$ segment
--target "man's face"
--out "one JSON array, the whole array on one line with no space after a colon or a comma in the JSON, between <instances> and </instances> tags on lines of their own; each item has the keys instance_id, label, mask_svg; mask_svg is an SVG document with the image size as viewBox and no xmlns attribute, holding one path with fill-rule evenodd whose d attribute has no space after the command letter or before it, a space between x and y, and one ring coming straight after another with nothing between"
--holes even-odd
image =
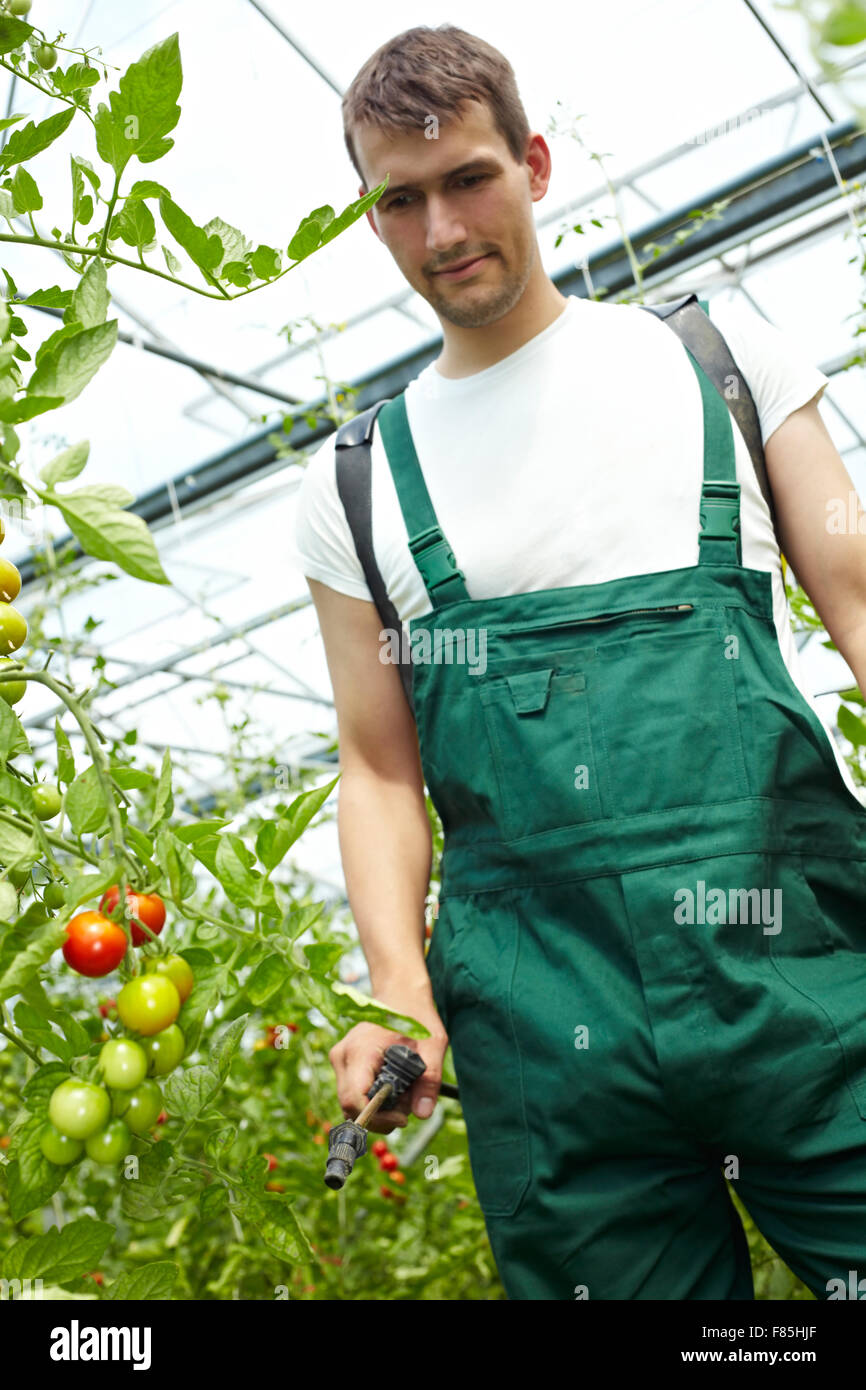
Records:
<instances>
[{"instance_id":1,"label":"man's face","mask_svg":"<svg viewBox=\"0 0 866 1390\"><path fill-rule=\"evenodd\" d=\"M408 283L430 304L440 318L464 328L494 323L516 305L528 282L537 252L532 203L544 195L549 179L549 153L541 135L528 141L526 163L516 164L486 105L471 100L464 105L462 119L453 118L439 127L438 138L426 138L424 129L393 135L366 124L356 131L355 148L369 188L375 187L390 173L389 187L366 216L391 253ZM484 258L459 273L439 273L474 258Z\"/></svg>"}]
</instances>

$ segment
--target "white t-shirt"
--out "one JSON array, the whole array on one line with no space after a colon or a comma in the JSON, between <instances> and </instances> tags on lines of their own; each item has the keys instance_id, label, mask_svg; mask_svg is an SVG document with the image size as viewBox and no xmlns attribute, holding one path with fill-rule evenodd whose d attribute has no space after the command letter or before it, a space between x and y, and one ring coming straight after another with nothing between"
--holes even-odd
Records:
<instances>
[{"instance_id":1,"label":"white t-shirt","mask_svg":"<svg viewBox=\"0 0 866 1390\"><path fill-rule=\"evenodd\" d=\"M447 379L430 363L405 389L407 418L433 506L473 599L582 585L698 564L699 504L703 470L703 416L699 384L682 343L669 326L641 308L570 296L554 322L504 359L466 378ZM714 301L709 308L753 394L765 443L790 413L821 393L829 382L791 340L743 303ZM372 601L336 486L334 431L309 459L298 495L295 532L296 558L302 573L348 595ZM774 614L780 649L792 677L821 719L847 788L861 802L839 747L804 683L792 630L776 535L743 436L733 423L740 500L742 563L773 575ZM387 590L403 623L432 609L408 543L408 535L387 458L377 428L371 453L373 548Z\"/></svg>"}]
</instances>

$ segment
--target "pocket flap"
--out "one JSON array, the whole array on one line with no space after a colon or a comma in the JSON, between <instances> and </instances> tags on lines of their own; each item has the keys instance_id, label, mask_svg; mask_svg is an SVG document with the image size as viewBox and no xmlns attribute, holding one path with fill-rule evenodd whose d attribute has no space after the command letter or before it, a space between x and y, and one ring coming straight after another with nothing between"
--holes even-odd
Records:
<instances>
[{"instance_id":1,"label":"pocket flap","mask_svg":"<svg viewBox=\"0 0 866 1390\"><path fill-rule=\"evenodd\" d=\"M516 713L520 715L544 710L549 696L550 684L556 668L550 668L518 673L506 677ZM581 690L585 688L585 676L574 673L561 679L569 690Z\"/></svg>"}]
</instances>

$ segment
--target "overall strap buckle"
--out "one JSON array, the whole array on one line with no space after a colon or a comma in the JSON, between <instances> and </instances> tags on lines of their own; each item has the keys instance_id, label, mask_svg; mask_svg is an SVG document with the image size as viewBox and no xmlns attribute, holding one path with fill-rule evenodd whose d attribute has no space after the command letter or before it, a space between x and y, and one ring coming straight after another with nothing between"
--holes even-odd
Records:
<instances>
[{"instance_id":1,"label":"overall strap buckle","mask_svg":"<svg viewBox=\"0 0 866 1390\"><path fill-rule=\"evenodd\" d=\"M700 511L701 530L699 536L699 548L703 554L705 541L734 542L737 563L741 565L740 494L740 483L722 479L705 479L702 487ZM711 546L709 553L715 555L716 547Z\"/></svg>"},{"instance_id":2,"label":"overall strap buckle","mask_svg":"<svg viewBox=\"0 0 866 1390\"><path fill-rule=\"evenodd\" d=\"M729 539L738 540L740 535L740 483L725 480L705 479L702 487L700 517L702 525L701 535L715 539Z\"/></svg>"},{"instance_id":3,"label":"overall strap buckle","mask_svg":"<svg viewBox=\"0 0 866 1390\"><path fill-rule=\"evenodd\" d=\"M445 539L439 526L433 526L425 529L409 539L408 546L417 563L428 591L432 591L456 578L465 583L465 576L462 570L457 567L453 552Z\"/></svg>"}]
</instances>

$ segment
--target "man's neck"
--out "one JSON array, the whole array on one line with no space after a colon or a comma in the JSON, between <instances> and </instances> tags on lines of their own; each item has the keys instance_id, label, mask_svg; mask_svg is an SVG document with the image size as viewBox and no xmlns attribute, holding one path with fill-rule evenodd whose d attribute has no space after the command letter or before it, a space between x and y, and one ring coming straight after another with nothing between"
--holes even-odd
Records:
<instances>
[{"instance_id":1,"label":"man's neck","mask_svg":"<svg viewBox=\"0 0 866 1390\"><path fill-rule=\"evenodd\" d=\"M472 376L506 358L544 330L560 316L568 301L543 271L538 277L532 276L518 303L503 317L486 326L466 328L443 321L443 350L433 364L439 375L451 380Z\"/></svg>"}]
</instances>

